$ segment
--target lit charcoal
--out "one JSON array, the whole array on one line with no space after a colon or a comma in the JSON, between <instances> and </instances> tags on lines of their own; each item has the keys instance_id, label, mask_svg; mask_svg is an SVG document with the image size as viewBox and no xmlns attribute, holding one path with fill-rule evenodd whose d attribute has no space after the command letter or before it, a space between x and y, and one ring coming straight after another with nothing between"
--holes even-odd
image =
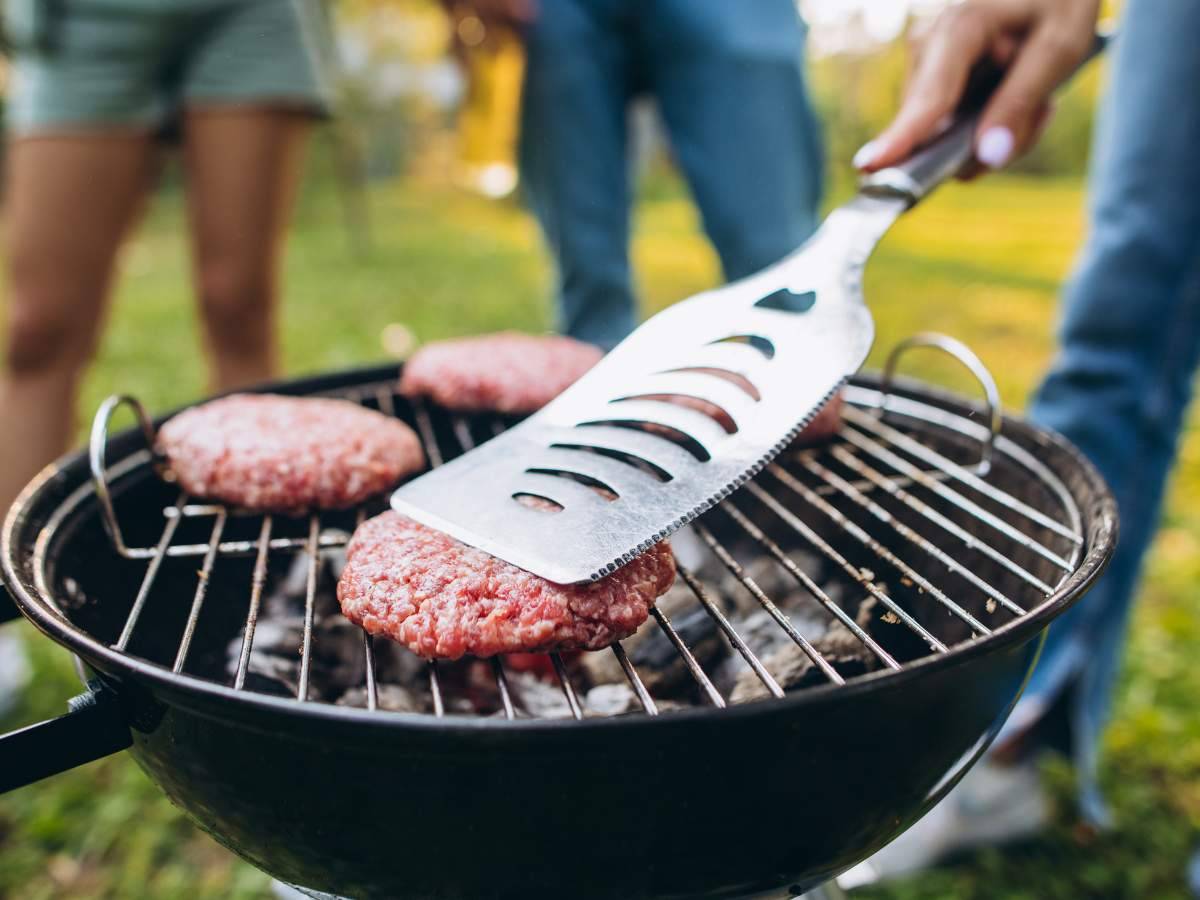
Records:
<instances>
[{"instance_id":1,"label":"lit charcoal","mask_svg":"<svg viewBox=\"0 0 1200 900\"><path fill-rule=\"evenodd\" d=\"M250 692L293 698L297 692L297 684L295 680L285 682L257 672L249 671L244 682L243 689Z\"/></svg>"},{"instance_id":2,"label":"lit charcoal","mask_svg":"<svg viewBox=\"0 0 1200 900\"><path fill-rule=\"evenodd\" d=\"M773 557L757 552L747 552L740 557L736 549L731 552L738 560L747 559L742 564L743 573L784 611L816 603L806 591L798 591L795 577L786 571ZM750 615L762 609L759 602L742 581L722 565L717 583L718 593L733 610L741 614ZM789 554L798 567L819 583L824 580L824 562L816 556L800 549ZM752 549L758 545L747 545Z\"/></svg>"},{"instance_id":3,"label":"lit charcoal","mask_svg":"<svg viewBox=\"0 0 1200 900\"><path fill-rule=\"evenodd\" d=\"M247 667L247 687L251 676L267 679L277 686L273 693L298 694L307 587L311 562L306 553L296 553L290 560L286 569L270 581L262 599ZM319 556L313 599L313 636L309 678L309 699L335 700L347 689L365 681L365 657L361 632L339 614L333 588L335 581L331 573L342 553L336 551ZM239 633L226 647L226 671L230 678L236 677L243 639Z\"/></svg>"},{"instance_id":4,"label":"lit charcoal","mask_svg":"<svg viewBox=\"0 0 1200 900\"><path fill-rule=\"evenodd\" d=\"M456 661L437 661L438 682L446 714L485 715L501 710L501 702L496 681L489 663L468 656ZM414 676L416 685L428 686L428 663L421 659L422 673ZM387 642L376 641L377 647Z\"/></svg>"},{"instance_id":5,"label":"lit charcoal","mask_svg":"<svg viewBox=\"0 0 1200 900\"><path fill-rule=\"evenodd\" d=\"M245 686L255 689L268 688L268 692L281 696L295 697L298 691L299 677L299 667L280 657L267 654L261 654L252 658L247 671Z\"/></svg>"},{"instance_id":6,"label":"lit charcoal","mask_svg":"<svg viewBox=\"0 0 1200 900\"><path fill-rule=\"evenodd\" d=\"M345 620L326 619L314 624L309 689L326 699L336 698L347 688L362 683L365 677L365 662L360 631ZM284 619L259 621L246 672L264 676L289 685L294 693L299 684L300 650L303 639L303 618L288 617ZM230 642L227 655L227 670L231 676L236 672L241 646L241 636Z\"/></svg>"},{"instance_id":7,"label":"lit charcoal","mask_svg":"<svg viewBox=\"0 0 1200 900\"><path fill-rule=\"evenodd\" d=\"M285 693L295 697L298 690L300 662L299 651L303 633L303 620L293 617L265 619L260 617L255 632L254 640L247 667L247 685L252 677L265 680L286 690L271 693ZM230 642L227 648L226 665L227 674L232 678L237 674L243 638L239 635Z\"/></svg>"},{"instance_id":8,"label":"lit charcoal","mask_svg":"<svg viewBox=\"0 0 1200 900\"><path fill-rule=\"evenodd\" d=\"M550 683L531 673L509 671L506 678L513 695L514 704L528 716L538 718L570 718L572 714L570 707L560 686L556 683Z\"/></svg>"},{"instance_id":9,"label":"lit charcoal","mask_svg":"<svg viewBox=\"0 0 1200 900\"><path fill-rule=\"evenodd\" d=\"M777 597L794 588L794 581L789 582L786 572L772 559L764 555L758 555L742 563L743 573L752 580L770 597ZM734 612L749 614L761 608L755 598L738 578L723 566L717 584L719 595L732 605ZM736 549L732 554L737 557Z\"/></svg>"},{"instance_id":10,"label":"lit charcoal","mask_svg":"<svg viewBox=\"0 0 1200 900\"><path fill-rule=\"evenodd\" d=\"M795 646L791 638L770 613L760 607L743 619L734 620L733 626L760 660ZM804 606L800 611L794 610L784 612L794 628L809 639L825 634L830 626L831 616L814 603L812 607ZM713 678L719 689L725 692L736 683L743 674L752 672L745 660L739 653L731 653L716 668Z\"/></svg>"},{"instance_id":11,"label":"lit charcoal","mask_svg":"<svg viewBox=\"0 0 1200 900\"><path fill-rule=\"evenodd\" d=\"M735 625L747 643L757 653L765 655L793 644L791 638L770 613L761 608ZM804 635L821 635L827 631L831 622L831 616L817 604L797 604L791 607L781 604L780 608L796 631Z\"/></svg>"},{"instance_id":12,"label":"lit charcoal","mask_svg":"<svg viewBox=\"0 0 1200 900\"><path fill-rule=\"evenodd\" d=\"M638 712L642 712L642 707L635 693L627 684L613 684L597 685L587 692L584 702L588 715L605 716L612 716Z\"/></svg>"},{"instance_id":13,"label":"lit charcoal","mask_svg":"<svg viewBox=\"0 0 1200 900\"><path fill-rule=\"evenodd\" d=\"M306 553L299 553L294 556L285 574L272 586L263 598L263 616L270 618L303 617L305 604L310 562ZM314 617L340 616L335 590L336 580L345 559L344 550L340 548L332 552L319 554L315 584Z\"/></svg>"},{"instance_id":14,"label":"lit charcoal","mask_svg":"<svg viewBox=\"0 0 1200 900\"><path fill-rule=\"evenodd\" d=\"M406 648L389 641L376 639L373 643L377 679L381 682L393 683L401 685L426 685L428 680L428 662Z\"/></svg>"},{"instance_id":15,"label":"lit charcoal","mask_svg":"<svg viewBox=\"0 0 1200 900\"><path fill-rule=\"evenodd\" d=\"M646 623L635 634L621 642L647 688L657 695L669 696L692 692L695 683L682 657L660 627L653 623ZM728 650L728 646L721 638L716 624L700 604L685 583L677 582L668 592L658 599L657 606L670 620L673 627L703 667L713 666ZM625 674L612 651L584 653L579 664L587 673L591 684L627 683Z\"/></svg>"},{"instance_id":16,"label":"lit charcoal","mask_svg":"<svg viewBox=\"0 0 1200 900\"><path fill-rule=\"evenodd\" d=\"M733 626L759 659L795 646L789 635L746 582L751 581L790 622L794 629L811 640L825 633L831 622L831 615L810 591L800 586L795 576L770 556L744 554L747 558L738 574L724 569L719 584ZM830 580L824 562L816 556L803 550L796 550L789 555L799 569L821 586L821 590L835 603L839 603L844 591L842 582ZM744 674L752 674L750 667L740 653L730 653L717 667L712 677L721 693L727 693Z\"/></svg>"},{"instance_id":17,"label":"lit charcoal","mask_svg":"<svg viewBox=\"0 0 1200 900\"><path fill-rule=\"evenodd\" d=\"M623 670L611 651L607 650L589 652L582 654L579 665L588 683L593 685L619 683L626 681ZM636 634L623 641L622 645L628 648L639 638ZM642 628L647 630L655 626L648 624ZM664 598L660 598L660 605Z\"/></svg>"},{"instance_id":18,"label":"lit charcoal","mask_svg":"<svg viewBox=\"0 0 1200 900\"><path fill-rule=\"evenodd\" d=\"M288 606L294 602L303 603L306 590L309 560L306 554L298 553L292 556L285 575L277 581L273 588L266 596L266 603L270 606Z\"/></svg>"},{"instance_id":19,"label":"lit charcoal","mask_svg":"<svg viewBox=\"0 0 1200 900\"><path fill-rule=\"evenodd\" d=\"M840 621L834 620L824 635L812 642L814 649L823 656L843 678L850 678L874 670L878 665L878 661L867 647ZM760 657L766 669L786 692L826 682L826 677L801 648L789 641L787 645L771 654ZM730 699L734 704L770 697L769 691L755 673L747 667L737 677ZM866 631L873 617L876 601L869 597L861 605L855 620Z\"/></svg>"},{"instance_id":20,"label":"lit charcoal","mask_svg":"<svg viewBox=\"0 0 1200 900\"><path fill-rule=\"evenodd\" d=\"M363 684L365 680L366 664L361 630L344 619L329 617L314 624L311 670L311 683L326 699L332 699L351 686Z\"/></svg>"},{"instance_id":21,"label":"lit charcoal","mask_svg":"<svg viewBox=\"0 0 1200 900\"><path fill-rule=\"evenodd\" d=\"M377 709L400 712L426 712L429 708L428 704L422 702L414 692L402 686L393 684L378 684L377 689ZM363 687L355 687L348 690L336 701L338 705L368 708L367 689Z\"/></svg>"},{"instance_id":22,"label":"lit charcoal","mask_svg":"<svg viewBox=\"0 0 1200 900\"><path fill-rule=\"evenodd\" d=\"M340 577L346 563L345 547L341 546L323 552L321 556L322 564L330 571L334 583ZM322 531L321 536L322 541L339 541L344 545L351 539L351 533L341 529L327 528Z\"/></svg>"}]
</instances>

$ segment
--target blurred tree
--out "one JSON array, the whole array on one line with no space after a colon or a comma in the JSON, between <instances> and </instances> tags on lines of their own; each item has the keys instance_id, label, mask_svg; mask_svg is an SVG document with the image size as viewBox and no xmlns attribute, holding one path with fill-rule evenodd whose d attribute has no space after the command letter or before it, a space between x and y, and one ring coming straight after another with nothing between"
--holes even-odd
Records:
<instances>
[{"instance_id":1,"label":"blurred tree","mask_svg":"<svg viewBox=\"0 0 1200 900\"><path fill-rule=\"evenodd\" d=\"M398 173L416 152L436 144L448 125L447 108L456 100L458 88L453 69L446 57L449 36L442 7L432 0L342 0L335 6L335 28L339 59L339 113L355 130L368 171L373 177L386 177Z\"/></svg>"},{"instance_id":2,"label":"blurred tree","mask_svg":"<svg viewBox=\"0 0 1200 900\"><path fill-rule=\"evenodd\" d=\"M454 126L463 85L448 63L449 29L440 0L338 0L335 6L343 68L342 86L343 114L353 123L370 171L376 176L392 175L414 158L433 163L433 168L445 176L457 154ZM849 184L853 176L848 163L854 152L885 125L901 100L909 64L907 33L938 8L926 2L908 6L922 14L910 13L902 36L882 44L854 0L840 0L848 10L838 21L831 41L830 26L818 26L810 43L810 72L814 95L824 123L833 193ZM1091 66L1059 97L1054 122L1038 147L1017 165L1020 172L1048 176L1078 176L1085 171L1095 104L1103 80L1098 66ZM1101 15L1112 18L1120 9L1120 0L1104 0Z\"/></svg>"},{"instance_id":3,"label":"blurred tree","mask_svg":"<svg viewBox=\"0 0 1200 900\"><path fill-rule=\"evenodd\" d=\"M908 50L905 40L898 40L880 45L862 44L863 49L846 51L812 58L809 66L812 89L824 128L828 157L828 173L834 184L849 175L849 161L860 146L877 134L888 121L900 102L908 69Z\"/></svg>"}]
</instances>

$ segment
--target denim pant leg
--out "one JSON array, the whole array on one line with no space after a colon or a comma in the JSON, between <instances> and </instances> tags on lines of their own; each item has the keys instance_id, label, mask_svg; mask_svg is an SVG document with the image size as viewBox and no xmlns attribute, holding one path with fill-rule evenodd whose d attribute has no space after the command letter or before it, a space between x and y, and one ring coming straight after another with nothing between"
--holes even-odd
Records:
<instances>
[{"instance_id":1,"label":"denim pant leg","mask_svg":"<svg viewBox=\"0 0 1200 900\"><path fill-rule=\"evenodd\" d=\"M1072 692L1064 710L1079 771L1083 814L1101 825L1108 816L1095 782L1098 741L1108 717L1130 606L1144 555L1157 525L1165 482L1173 462L1200 352L1200 171L1194 160L1200 143L1200 4L1157 0L1130 0L1117 50L1112 83L1097 130L1090 233L1079 267L1064 296L1059 355L1032 403L1032 419L1064 434L1093 461L1114 491L1121 519L1119 543L1109 569L1093 591L1051 628L1044 652L1011 725L1022 730L1043 715L1066 689Z\"/></svg>"},{"instance_id":2,"label":"denim pant leg","mask_svg":"<svg viewBox=\"0 0 1200 900\"><path fill-rule=\"evenodd\" d=\"M523 97L519 163L524 192L542 228L557 269L558 329L572 336L610 349L635 326L635 305L628 257L630 186L627 158L627 105L631 94L630 47L621 20L620 0L555 0L538 4L538 18L529 36L527 69Z\"/></svg>"},{"instance_id":3,"label":"denim pant leg","mask_svg":"<svg viewBox=\"0 0 1200 900\"><path fill-rule=\"evenodd\" d=\"M804 29L793 0L756 0L742 3L729 0L658 0L645 6L639 24L639 47L675 153L699 206L705 229L718 252L726 278L735 279L753 273L797 248L814 230L822 183L822 150L818 123L808 96L803 70Z\"/></svg>"}]
</instances>

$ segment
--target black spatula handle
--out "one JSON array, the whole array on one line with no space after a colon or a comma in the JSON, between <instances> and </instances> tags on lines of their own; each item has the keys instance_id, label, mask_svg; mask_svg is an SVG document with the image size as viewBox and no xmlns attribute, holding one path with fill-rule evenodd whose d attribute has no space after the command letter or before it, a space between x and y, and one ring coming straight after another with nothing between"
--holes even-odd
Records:
<instances>
[{"instance_id":1,"label":"black spatula handle","mask_svg":"<svg viewBox=\"0 0 1200 900\"><path fill-rule=\"evenodd\" d=\"M863 179L861 192L873 195L901 196L913 205L943 182L957 175L973 158L974 136L982 110L1004 77L1004 70L989 62L976 67L969 80L962 99L950 126L903 162L876 172ZM1079 67L1103 51L1111 38L1107 32L1099 32L1096 36L1090 51Z\"/></svg>"}]
</instances>

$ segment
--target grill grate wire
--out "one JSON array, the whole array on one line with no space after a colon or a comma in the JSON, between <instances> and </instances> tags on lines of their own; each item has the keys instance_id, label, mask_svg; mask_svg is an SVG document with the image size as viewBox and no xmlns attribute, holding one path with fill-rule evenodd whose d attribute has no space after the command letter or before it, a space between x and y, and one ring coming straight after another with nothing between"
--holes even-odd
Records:
<instances>
[{"instance_id":1,"label":"grill grate wire","mask_svg":"<svg viewBox=\"0 0 1200 900\"><path fill-rule=\"evenodd\" d=\"M717 507L717 514L783 570L887 669L902 669L899 661L783 549L744 508L749 498L771 513L774 528L781 527L867 593L935 655L950 649L880 584L873 572L856 565L781 498L789 499L818 514L848 546L858 544L964 624L976 637L993 631L904 558L901 547L932 558L987 597L989 612L1001 607L1014 617L1024 616L1031 603L1019 603L976 574L966 562L890 512L876 498L887 496L967 552L979 553L1020 579L1036 607L1055 587L1013 559L1011 554L966 530L946 513L956 510L1067 574L1072 571L1083 549L1077 515L1064 491L1058 493L1068 525L1029 504L885 420L880 411L846 404L840 437L825 447L802 450L792 457L805 478L777 463ZM300 555L305 561L304 613L296 700L310 702L316 591L322 553L345 545L346 535L322 530L320 513L309 514L305 537L275 537L276 518L208 503L192 503L184 494L163 511L163 531L154 546L126 547L109 493L109 473L94 438L106 439L107 421L120 401L132 403L150 439L146 416L130 397L103 406L93 436L93 468L102 514L117 551L127 559L147 561L146 570L114 648L126 652L165 558L196 557L201 560L193 600L171 669L183 672L214 568L223 557L254 555L249 597L232 687L244 691L272 553ZM828 684L844 684L845 678L802 633L711 529L712 512L691 527L705 547L808 659ZM694 572L677 562L678 576L716 627L770 695L782 698L784 690ZM329 393L398 415L397 400L407 405L431 466L441 465L446 458L429 409L422 402L399 399L392 380ZM703 700L720 709L728 702L664 610L654 606L651 617L673 647ZM625 647L618 641L610 649L643 713L654 716L660 709ZM501 657L488 661L503 717L517 718L519 699ZM374 637L363 633L365 707L379 710L379 681ZM555 652L549 659L572 718L583 719L585 711L564 659ZM213 520L207 543L173 544L181 521L199 518ZM438 662L430 660L425 667L433 716L448 714ZM449 419L455 455L476 446L469 421L453 414ZM261 520L256 539L223 540L228 521L250 516ZM1045 531L1067 550L1054 549L1016 526L1016 520ZM849 517L851 510L867 514L893 542L882 539ZM1004 509L1007 519L980 505L986 500ZM498 418L484 423L496 434L505 427ZM889 415L903 404L885 396ZM356 526L367 516L364 506L356 511ZM939 499L927 502L915 493L922 490ZM959 431L975 427L960 416ZM945 512L929 504L941 501Z\"/></svg>"}]
</instances>

